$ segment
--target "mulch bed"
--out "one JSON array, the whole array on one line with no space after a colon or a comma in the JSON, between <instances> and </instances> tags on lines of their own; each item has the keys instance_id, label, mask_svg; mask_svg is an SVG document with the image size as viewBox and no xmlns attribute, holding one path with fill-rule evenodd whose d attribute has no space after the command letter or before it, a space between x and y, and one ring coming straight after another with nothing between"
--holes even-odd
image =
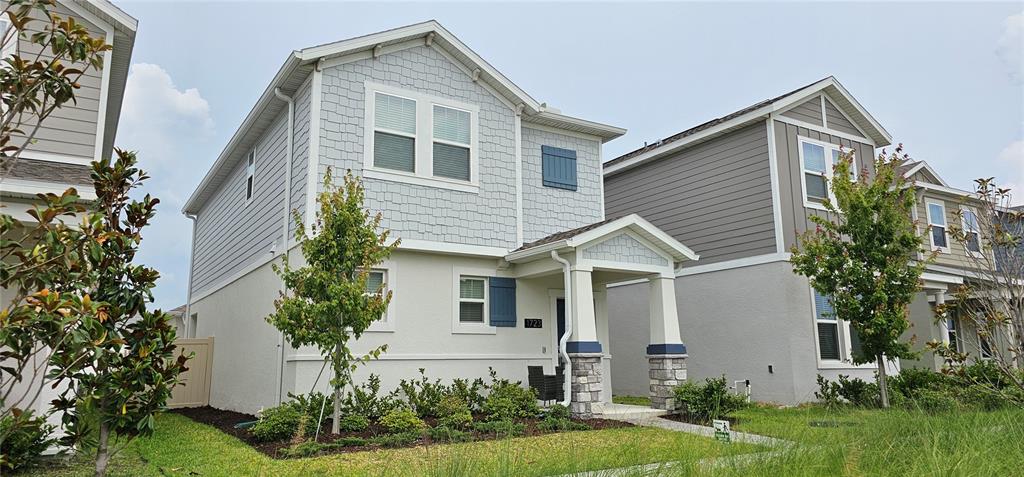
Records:
<instances>
[{"instance_id":1,"label":"mulch bed","mask_svg":"<svg viewBox=\"0 0 1024 477\"><path fill-rule=\"evenodd\" d=\"M699 419L686 414L681 414L677 413L675 414L671 414L660 416L664 419L685 423L711 427L713 423L709 420ZM730 427L731 428L742 421L735 417L727 417L723 420L729 421Z\"/></svg>"},{"instance_id":2,"label":"mulch bed","mask_svg":"<svg viewBox=\"0 0 1024 477\"><path fill-rule=\"evenodd\" d=\"M217 409L208 406L197 408L182 408L169 411L181 415L200 423L209 425L244 442L255 449L273 458L284 458L278 451L293 445L289 440L266 442L258 442L248 430L235 428L236 424L257 420L253 415ZM371 424L368 430L361 432L345 432L341 434L330 434L330 421L326 421L321 431L319 442L329 443L344 437L357 437L366 439L385 434L384 430L376 424ZM633 427L632 424L613 420L593 418L595 419L574 419L574 421L586 424L594 430ZM526 425L524 436L535 436L553 433L538 429L539 419L524 419L518 422ZM382 448L380 445L370 444L363 446L347 446L328 450L327 453L341 453L356 452ZM496 435L489 433L480 433L474 430L466 431L471 435L473 441L497 439ZM404 447L411 447L446 443L433 440L425 435L416 441ZM436 419L426 418L425 422L432 427L436 424ZM483 416L474 416L477 421Z\"/></svg>"}]
</instances>

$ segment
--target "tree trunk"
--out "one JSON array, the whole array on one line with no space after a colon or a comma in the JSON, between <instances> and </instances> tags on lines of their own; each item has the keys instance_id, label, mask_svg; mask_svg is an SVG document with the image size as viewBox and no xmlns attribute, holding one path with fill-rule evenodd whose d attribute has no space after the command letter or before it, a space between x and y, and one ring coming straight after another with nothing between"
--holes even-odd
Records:
<instances>
[{"instance_id":1,"label":"tree trunk","mask_svg":"<svg viewBox=\"0 0 1024 477\"><path fill-rule=\"evenodd\" d=\"M101 421L99 429L99 434L97 451L95 465L95 477L104 477L106 474L109 461L108 440L109 442L109 424Z\"/></svg>"},{"instance_id":2,"label":"tree trunk","mask_svg":"<svg viewBox=\"0 0 1024 477\"><path fill-rule=\"evenodd\" d=\"M338 367L338 363L335 363L334 369L335 367L334 392L333 414L332 425L332 434L340 434L341 394L341 386L339 380L341 376ZM341 344L337 344L335 350L335 359L342 354Z\"/></svg>"},{"instance_id":3,"label":"tree trunk","mask_svg":"<svg viewBox=\"0 0 1024 477\"><path fill-rule=\"evenodd\" d=\"M881 403L882 408L890 408L887 384L887 378L883 356L880 353L877 357L878 373L878 381Z\"/></svg>"}]
</instances>

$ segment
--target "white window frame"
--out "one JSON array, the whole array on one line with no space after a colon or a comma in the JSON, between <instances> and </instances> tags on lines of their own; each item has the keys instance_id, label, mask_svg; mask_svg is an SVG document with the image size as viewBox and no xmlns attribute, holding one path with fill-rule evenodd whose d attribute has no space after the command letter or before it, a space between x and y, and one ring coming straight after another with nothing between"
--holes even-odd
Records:
<instances>
[{"instance_id":1,"label":"white window frame","mask_svg":"<svg viewBox=\"0 0 1024 477\"><path fill-rule=\"evenodd\" d=\"M396 317L395 309L397 304L397 294L394 294L391 302L387 308L382 319L374 322L364 331L369 332L382 332L389 333L395 331ZM394 261L385 261L371 268L371 272L383 272L384 293L396 291L397 272L396 274L397 266Z\"/></svg>"},{"instance_id":2,"label":"white window frame","mask_svg":"<svg viewBox=\"0 0 1024 477\"><path fill-rule=\"evenodd\" d=\"M494 275L494 270L454 267L453 271L452 290L453 302L452 313L452 334L497 334L497 328L489 325L489 305L490 301L489 290L489 276ZM463 300L460 296L460 279L465 278L484 279L483 321L479 323L468 323L460 321L460 304Z\"/></svg>"},{"instance_id":3,"label":"white window frame","mask_svg":"<svg viewBox=\"0 0 1024 477\"><path fill-rule=\"evenodd\" d=\"M256 185L255 181L256 163L256 149L254 146L246 155L246 171L245 180L243 186L243 190L245 195L244 200L245 205L248 205L256 195Z\"/></svg>"},{"instance_id":4,"label":"white window frame","mask_svg":"<svg viewBox=\"0 0 1024 477\"><path fill-rule=\"evenodd\" d=\"M984 251L981 234L980 230L969 229L965 214L969 213L975 217L975 221L980 229L980 221L978 217L977 211L972 208L961 206L961 222L962 228L965 234L974 233L977 237L977 241L979 249L978 251L973 251L968 248L966 243L964 243L965 254L973 257L980 258L984 258Z\"/></svg>"},{"instance_id":5,"label":"white window frame","mask_svg":"<svg viewBox=\"0 0 1024 477\"><path fill-rule=\"evenodd\" d=\"M816 310L815 296L815 290L810 286L810 300L812 319L814 342L814 351L817 361L818 369L875 369L877 366L873 363L867 363L859 365L853 364L852 337L851 339L852 330L849 322L835 317L834 321L837 323L838 329L839 346L840 356L839 360L833 359L823 359L821 356L820 341L817 328L819 321L830 322L833 320L819 320Z\"/></svg>"},{"instance_id":6,"label":"white window frame","mask_svg":"<svg viewBox=\"0 0 1024 477\"><path fill-rule=\"evenodd\" d=\"M807 171L803 151L803 143L807 143L825 148L825 168L824 177L826 180L826 188L829 200L835 204L836 199L832 190L831 186L834 173L834 163L832 155L832 151L839 151L840 153L853 151L853 177L851 177L851 182L858 180L859 176L859 168L857 165L857 156L855 150L851 147L847 147L802 136L797 136L800 172L802 200L805 207L822 210L827 210L823 204L818 203L808 200L806 178ZM818 174L817 171L809 171L813 174Z\"/></svg>"},{"instance_id":7,"label":"white window frame","mask_svg":"<svg viewBox=\"0 0 1024 477\"><path fill-rule=\"evenodd\" d=\"M1 46L0 49L0 59L5 59L14 54L18 51L18 44L20 39L17 33L15 33L10 42ZM0 20L0 34L6 35L6 28L13 28L13 27L8 18L5 17ZM0 40L2 40L1 36Z\"/></svg>"},{"instance_id":8,"label":"white window frame","mask_svg":"<svg viewBox=\"0 0 1024 477\"><path fill-rule=\"evenodd\" d=\"M386 180L473 193L479 193L479 106L417 92L370 82L365 82L365 97L364 158L363 177L371 179ZM414 172L407 172L375 167L373 161L374 153L375 109L376 92L416 101L416 124ZM470 181L433 176L433 105L464 111L470 113ZM411 137L406 133L397 133L387 130L381 131ZM447 145L448 141L436 140ZM456 144L462 148L467 145Z\"/></svg>"},{"instance_id":9,"label":"white window frame","mask_svg":"<svg viewBox=\"0 0 1024 477\"><path fill-rule=\"evenodd\" d=\"M948 214L945 203L943 201L935 199L925 199L925 209L928 228L928 234L930 250L937 251L941 253L950 254L950 243L948 227L949 227ZM946 243L946 247L937 246L934 242L934 237L932 227L937 225L942 227ZM942 207L943 221L941 225L934 223L931 210L931 205L936 205Z\"/></svg>"},{"instance_id":10,"label":"white window frame","mask_svg":"<svg viewBox=\"0 0 1024 477\"><path fill-rule=\"evenodd\" d=\"M963 337L961 333L961 327L958 319L954 317L948 317L946 324L946 339L948 339L956 352L963 352ZM951 337L955 336L955 342Z\"/></svg>"}]
</instances>

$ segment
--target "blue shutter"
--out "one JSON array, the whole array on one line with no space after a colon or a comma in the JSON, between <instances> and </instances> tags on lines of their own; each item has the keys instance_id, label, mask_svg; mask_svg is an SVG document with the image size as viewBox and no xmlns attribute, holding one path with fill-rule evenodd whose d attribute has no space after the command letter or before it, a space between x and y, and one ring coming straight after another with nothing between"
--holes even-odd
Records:
<instances>
[{"instance_id":1,"label":"blue shutter","mask_svg":"<svg viewBox=\"0 0 1024 477\"><path fill-rule=\"evenodd\" d=\"M570 190L577 191L577 160L576 151L548 146L542 146L542 173L543 185L545 186Z\"/></svg>"},{"instance_id":2,"label":"blue shutter","mask_svg":"<svg viewBox=\"0 0 1024 477\"><path fill-rule=\"evenodd\" d=\"M490 325L497 327L515 327L516 323L516 280L512 278L494 277L490 277L488 281L489 283L489 298L490 304L489 315Z\"/></svg>"}]
</instances>

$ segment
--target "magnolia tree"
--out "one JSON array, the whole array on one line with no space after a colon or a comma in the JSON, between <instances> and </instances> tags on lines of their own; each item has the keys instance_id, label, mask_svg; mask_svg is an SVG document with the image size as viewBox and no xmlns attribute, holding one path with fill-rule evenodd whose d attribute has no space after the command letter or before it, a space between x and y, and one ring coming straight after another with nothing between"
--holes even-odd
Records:
<instances>
[{"instance_id":1,"label":"magnolia tree","mask_svg":"<svg viewBox=\"0 0 1024 477\"><path fill-rule=\"evenodd\" d=\"M324 191L319 194L317 200L319 206L311 234L307 235L301 217L295 213L296 233L305 262L301 268L292 268L285 254L283 266L273 268L284 281L286 289L275 302L275 312L266 319L281 331L292 347L316 346L332 367L333 408L332 433L339 433L342 388L352 384L351 373L357 369L357 365L376 358L387 349L385 344L359 356L350 349L350 342L357 340L368 327L383 316L393 294L382 286L376 290L367 290L367 279L372 267L385 260L398 245L398 241L388 245L389 230L380 231L381 214L371 215L364 207L364 190L360 181L348 172L341 187L335 187L329 169L323 183Z\"/></svg>"},{"instance_id":2,"label":"magnolia tree","mask_svg":"<svg viewBox=\"0 0 1024 477\"><path fill-rule=\"evenodd\" d=\"M860 338L862 353L852 357L855 364L877 363L878 379L882 407L889 407L885 361L916 356L909 344L899 338L909 328L908 307L920 287L920 277L928 260L914 261L913 257L922 249L922 238L910 216L915 200L914 191L896 168L906 159L901 144L892 155L887 156L884 151L875 159L875 175L861 174L859 181L833 180L830 185L836 201L825 200L828 217L811 216L817 228L804 233L792 251L791 261L795 272L808 277L813 287L819 292L830 297L837 320L847 321ZM842 154L833 176L839 178L851 177L854 156L852 152Z\"/></svg>"},{"instance_id":3,"label":"magnolia tree","mask_svg":"<svg viewBox=\"0 0 1024 477\"><path fill-rule=\"evenodd\" d=\"M976 193L958 209L959 224L949 226L949 233L966 251L961 257L968 272L968 279L953 292L953 299L937 308L937 318L942 320L954 314L961 322L978 331L979 340L959 339L964 348L958 351L952 344L931 341L928 346L945 359L952 372L960 373L971 356L986 358L999 369L1002 381L1010 383L1024 391L1024 380L1017 370L1024 362L1024 208L1011 206L1011 190L995 186L992 178L976 180ZM981 381L982 386L996 384ZM997 390L1003 386L990 386Z\"/></svg>"}]
</instances>

